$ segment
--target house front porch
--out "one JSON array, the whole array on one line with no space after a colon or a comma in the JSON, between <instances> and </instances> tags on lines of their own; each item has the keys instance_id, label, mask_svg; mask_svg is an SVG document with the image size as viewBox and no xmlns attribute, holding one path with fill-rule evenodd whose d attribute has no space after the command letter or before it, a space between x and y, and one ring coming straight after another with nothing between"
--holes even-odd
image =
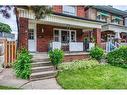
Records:
<instances>
[{"instance_id":1,"label":"house front porch","mask_svg":"<svg viewBox=\"0 0 127 95\"><path fill-rule=\"evenodd\" d=\"M50 24L45 22L45 24L39 21L35 23L35 21L31 20L29 20L28 27L28 50L31 52L47 52L52 49L60 49L66 52L86 52L90 50L90 48L94 46L96 41L99 45L100 41L100 29L88 27L82 27L76 26L65 24L59 24L59 25L55 23L54 24L50 23Z\"/></svg>"}]
</instances>

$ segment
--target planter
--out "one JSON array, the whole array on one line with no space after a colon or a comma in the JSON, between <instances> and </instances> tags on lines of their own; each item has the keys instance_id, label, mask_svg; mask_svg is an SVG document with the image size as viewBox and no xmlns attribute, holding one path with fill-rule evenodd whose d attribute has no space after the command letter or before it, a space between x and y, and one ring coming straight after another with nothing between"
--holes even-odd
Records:
<instances>
[{"instance_id":1,"label":"planter","mask_svg":"<svg viewBox=\"0 0 127 95\"><path fill-rule=\"evenodd\" d=\"M89 43L89 50L96 45L95 44L95 43Z\"/></svg>"}]
</instances>

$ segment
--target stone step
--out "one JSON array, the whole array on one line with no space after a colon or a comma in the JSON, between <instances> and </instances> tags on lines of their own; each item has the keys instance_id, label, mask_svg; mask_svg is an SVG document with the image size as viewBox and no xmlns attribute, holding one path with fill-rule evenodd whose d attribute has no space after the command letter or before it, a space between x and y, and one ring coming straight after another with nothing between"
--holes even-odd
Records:
<instances>
[{"instance_id":1,"label":"stone step","mask_svg":"<svg viewBox=\"0 0 127 95\"><path fill-rule=\"evenodd\" d=\"M38 62L49 61L49 58L32 58L32 62Z\"/></svg>"},{"instance_id":2,"label":"stone step","mask_svg":"<svg viewBox=\"0 0 127 95\"><path fill-rule=\"evenodd\" d=\"M55 77L57 73L57 71L51 70L53 71L48 71L35 73L32 73L30 77L30 80L35 80L48 78Z\"/></svg>"},{"instance_id":3,"label":"stone step","mask_svg":"<svg viewBox=\"0 0 127 95\"><path fill-rule=\"evenodd\" d=\"M44 62L37 62L31 63L32 65L32 67L38 67L47 66L51 66L53 65L49 62L51 61L46 61Z\"/></svg>"},{"instance_id":4,"label":"stone step","mask_svg":"<svg viewBox=\"0 0 127 95\"><path fill-rule=\"evenodd\" d=\"M32 73L42 72L55 70L54 66L43 66L41 67L36 67L32 68Z\"/></svg>"}]
</instances>

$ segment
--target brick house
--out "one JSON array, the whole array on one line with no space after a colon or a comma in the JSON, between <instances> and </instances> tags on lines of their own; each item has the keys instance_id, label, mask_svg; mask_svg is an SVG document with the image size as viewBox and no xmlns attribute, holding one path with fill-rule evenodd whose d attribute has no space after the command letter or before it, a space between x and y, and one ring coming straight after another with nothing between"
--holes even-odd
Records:
<instances>
[{"instance_id":1,"label":"brick house","mask_svg":"<svg viewBox=\"0 0 127 95\"><path fill-rule=\"evenodd\" d=\"M19 14L19 18L20 32L19 41L20 47L26 47L29 51L34 52L48 52L49 49L53 49L57 48L61 49L65 51L74 52L82 52L88 50L96 43L100 46L106 49L106 44L109 40L113 42L113 39L119 39L124 44L126 44L127 40L127 28L123 25L125 25L125 17L127 16L127 12L124 12L120 10L114 8L110 6L72 6L52 5L53 12L50 16L46 16L46 18L39 20L35 20L34 18L34 14L29 10L21 8L22 7L18 8ZM89 45L85 47L86 43L85 45L83 42L86 38ZM95 40L93 43L93 39Z\"/></svg>"}]
</instances>

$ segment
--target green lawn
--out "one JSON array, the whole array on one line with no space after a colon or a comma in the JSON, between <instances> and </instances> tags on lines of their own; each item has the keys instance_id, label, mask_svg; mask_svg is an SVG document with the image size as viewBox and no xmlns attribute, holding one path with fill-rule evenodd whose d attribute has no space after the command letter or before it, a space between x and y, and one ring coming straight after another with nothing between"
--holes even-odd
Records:
<instances>
[{"instance_id":1,"label":"green lawn","mask_svg":"<svg viewBox=\"0 0 127 95\"><path fill-rule=\"evenodd\" d=\"M109 65L100 65L95 67L87 69L83 69L79 68L81 69L69 70L64 70L60 72L59 73L57 79L58 83L65 89L127 89L127 69L122 68Z\"/></svg>"},{"instance_id":2,"label":"green lawn","mask_svg":"<svg viewBox=\"0 0 127 95\"><path fill-rule=\"evenodd\" d=\"M13 89L19 89L17 88L5 86L0 86L0 90L4 90Z\"/></svg>"}]
</instances>

